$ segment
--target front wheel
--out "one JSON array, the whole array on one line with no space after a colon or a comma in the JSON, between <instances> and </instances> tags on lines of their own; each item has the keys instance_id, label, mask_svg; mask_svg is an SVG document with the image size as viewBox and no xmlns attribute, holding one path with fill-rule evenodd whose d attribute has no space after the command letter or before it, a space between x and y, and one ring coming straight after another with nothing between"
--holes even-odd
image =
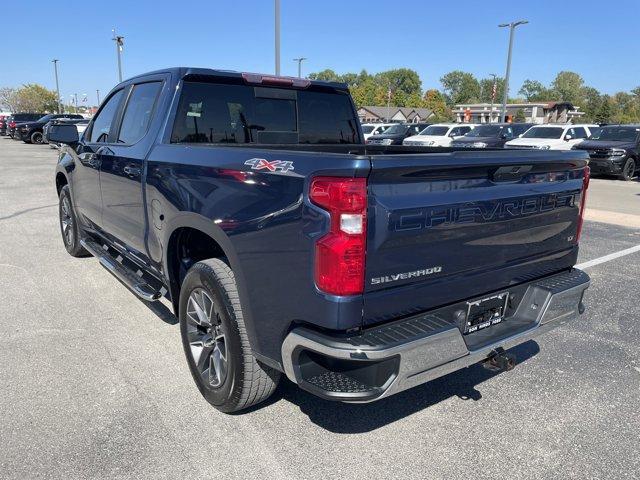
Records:
<instances>
[{"instance_id":1,"label":"front wheel","mask_svg":"<svg viewBox=\"0 0 640 480\"><path fill-rule=\"evenodd\" d=\"M633 179L635 174L636 166L635 162L632 158L628 158L623 167L621 176L620 177L622 180L629 181Z\"/></svg>"},{"instance_id":2,"label":"front wheel","mask_svg":"<svg viewBox=\"0 0 640 480\"><path fill-rule=\"evenodd\" d=\"M31 143L36 144L42 144L43 142L43 133L38 131L31 133L30 139Z\"/></svg>"},{"instance_id":3,"label":"front wheel","mask_svg":"<svg viewBox=\"0 0 640 480\"><path fill-rule=\"evenodd\" d=\"M269 397L278 385L280 372L258 362L252 353L247 334L233 272L226 263L219 259L209 259L197 263L190 268L181 287L179 306L180 327L183 346L191 373L198 388L207 401L220 411L229 413L241 410L261 402Z\"/></svg>"},{"instance_id":4,"label":"front wheel","mask_svg":"<svg viewBox=\"0 0 640 480\"><path fill-rule=\"evenodd\" d=\"M79 229L75 213L73 209L69 187L66 185L61 188L59 199L59 216L60 226L63 242L68 253L75 257L84 257L90 254L84 249L80 243Z\"/></svg>"}]
</instances>

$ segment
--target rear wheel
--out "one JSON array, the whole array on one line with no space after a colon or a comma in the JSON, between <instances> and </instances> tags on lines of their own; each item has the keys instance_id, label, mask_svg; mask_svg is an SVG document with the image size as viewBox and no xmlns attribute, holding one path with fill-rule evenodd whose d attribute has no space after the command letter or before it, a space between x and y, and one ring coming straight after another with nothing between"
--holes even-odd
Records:
<instances>
[{"instance_id":1,"label":"rear wheel","mask_svg":"<svg viewBox=\"0 0 640 480\"><path fill-rule=\"evenodd\" d=\"M233 272L226 263L219 259L210 259L196 263L188 272L181 287L179 308L180 326L183 346L191 373L198 388L207 401L220 411L229 413L244 409L263 401L271 395L279 382L280 372L259 363L253 355L249 343Z\"/></svg>"},{"instance_id":2,"label":"rear wheel","mask_svg":"<svg viewBox=\"0 0 640 480\"><path fill-rule=\"evenodd\" d=\"M630 158L628 158L623 167L622 173L620 177L623 180L628 181L633 179L635 175L636 165L634 159Z\"/></svg>"},{"instance_id":3,"label":"rear wheel","mask_svg":"<svg viewBox=\"0 0 640 480\"><path fill-rule=\"evenodd\" d=\"M69 187L66 185L61 188L59 199L59 214L60 226L63 242L68 253L75 257L84 257L90 254L84 249L80 243L79 227L78 226L75 213L73 209Z\"/></svg>"},{"instance_id":4,"label":"rear wheel","mask_svg":"<svg viewBox=\"0 0 640 480\"><path fill-rule=\"evenodd\" d=\"M36 144L42 144L43 140L43 133L38 131L34 132L33 132L30 137L31 143Z\"/></svg>"}]
</instances>

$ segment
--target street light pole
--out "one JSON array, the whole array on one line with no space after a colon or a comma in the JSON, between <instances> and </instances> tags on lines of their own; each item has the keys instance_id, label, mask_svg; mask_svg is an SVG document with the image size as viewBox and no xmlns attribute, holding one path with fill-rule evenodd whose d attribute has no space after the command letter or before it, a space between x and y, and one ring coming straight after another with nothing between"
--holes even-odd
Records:
<instances>
[{"instance_id":1,"label":"street light pole","mask_svg":"<svg viewBox=\"0 0 640 480\"><path fill-rule=\"evenodd\" d=\"M119 82L122 82L122 74L121 57L121 53L123 49L124 42L123 41L125 36L117 35L115 29L112 29L113 36L112 39L115 42L116 46L118 73Z\"/></svg>"},{"instance_id":2,"label":"street light pole","mask_svg":"<svg viewBox=\"0 0 640 480\"><path fill-rule=\"evenodd\" d=\"M489 123L493 123L493 111L495 98L496 90L497 90L496 79L497 75L495 74L490 74L491 77L493 77L492 91L490 109Z\"/></svg>"},{"instance_id":3,"label":"street light pole","mask_svg":"<svg viewBox=\"0 0 640 480\"><path fill-rule=\"evenodd\" d=\"M57 99L58 111L59 114L62 113L61 101L60 98L59 85L58 76L57 65L58 59L53 59L52 62L54 65L55 78L56 86Z\"/></svg>"},{"instance_id":4,"label":"street light pole","mask_svg":"<svg viewBox=\"0 0 640 480\"><path fill-rule=\"evenodd\" d=\"M280 0L274 0L275 16L275 75L280 75Z\"/></svg>"},{"instance_id":5,"label":"street light pole","mask_svg":"<svg viewBox=\"0 0 640 480\"><path fill-rule=\"evenodd\" d=\"M517 26L529 23L528 21L524 20L520 20L520 21L508 23L509 24L500 24L499 26L500 28L509 27L510 31L509 36L509 46L508 51L506 71L504 85L504 90L501 114L501 119L504 123L506 120L506 106L508 98L509 82L511 63L513 43L514 31Z\"/></svg>"},{"instance_id":6,"label":"street light pole","mask_svg":"<svg viewBox=\"0 0 640 480\"><path fill-rule=\"evenodd\" d=\"M97 106L101 105L100 104L100 96L99 89L96 89L97 101Z\"/></svg>"},{"instance_id":7,"label":"street light pole","mask_svg":"<svg viewBox=\"0 0 640 480\"><path fill-rule=\"evenodd\" d=\"M78 112L78 100L77 93L74 94L75 111L76 115Z\"/></svg>"},{"instance_id":8,"label":"street light pole","mask_svg":"<svg viewBox=\"0 0 640 480\"><path fill-rule=\"evenodd\" d=\"M302 76L302 72L301 65L303 61L307 59L306 57L302 57L298 58L295 58L292 60L298 62L298 77L301 78Z\"/></svg>"}]
</instances>

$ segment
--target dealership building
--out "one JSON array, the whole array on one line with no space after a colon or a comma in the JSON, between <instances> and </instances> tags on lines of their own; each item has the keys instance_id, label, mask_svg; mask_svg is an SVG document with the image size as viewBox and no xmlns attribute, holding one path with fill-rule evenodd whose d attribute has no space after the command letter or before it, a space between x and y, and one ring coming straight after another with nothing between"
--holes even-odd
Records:
<instances>
[{"instance_id":1,"label":"dealership building","mask_svg":"<svg viewBox=\"0 0 640 480\"><path fill-rule=\"evenodd\" d=\"M517 103L507 104L507 121L513 121L519 111L523 112L525 118L525 122L530 123L542 124L549 123L571 123L577 121L585 113L580 111L571 102L528 102L526 103ZM501 104L493 104L493 109L491 104L487 103L476 103L474 104L459 104L452 110L457 122L464 123L494 123L500 121L501 108Z\"/></svg>"}]
</instances>

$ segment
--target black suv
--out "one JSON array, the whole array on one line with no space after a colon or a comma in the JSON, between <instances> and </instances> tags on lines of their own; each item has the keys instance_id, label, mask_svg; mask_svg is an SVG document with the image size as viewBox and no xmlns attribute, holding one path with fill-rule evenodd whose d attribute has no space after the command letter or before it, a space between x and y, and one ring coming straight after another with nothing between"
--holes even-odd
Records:
<instances>
[{"instance_id":1,"label":"black suv","mask_svg":"<svg viewBox=\"0 0 640 480\"><path fill-rule=\"evenodd\" d=\"M451 146L459 148L503 148L506 142L518 137L529 129L534 124L530 123L495 123L478 126L462 137L452 141Z\"/></svg>"},{"instance_id":2,"label":"black suv","mask_svg":"<svg viewBox=\"0 0 640 480\"><path fill-rule=\"evenodd\" d=\"M608 125L602 127L586 140L573 147L575 149L588 151L590 158L589 166L592 174L602 174L615 175L624 180L631 180L640 168L640 125Z\"/></svg>"},{"instance_id":3,"label":"black suv","mask_svg":"<svg viewBox=\"0 0 640 480\"><path fill-rule=\"evenodd\" d=\"M82 115L76 114L48 114L34 121L20 123L16 125L16 130L14 135L14 139L22 140L26 143L42 144L43 140L43 129L46 123L52 120L61 118L78 119L83 119Z\"/></svg>"},{"instance_id":4,"label":"black suv","mask_svg":"<svg viewBox=\"0 0 640 480\"><path fill-rule=\"evenodd\" d=\"M15 132L16 126L18 123L38 120L45 114L42 113L17 113L13 114L6 119L6 134L11 137L13 137Z\"/></svg>"},{"instance_id":5,"label":"black suv","mask_svg":"<svg viewBox=\"0 0 640 480\"><path fill-rule=\"evenodd\" d=\"M417 134L429 126L431 124L425 123L398 123L386 129L383 133L371 136L366 141L367 144L387 145L402 145L403 140L406 138Z\"/></svg>"}]
</instances>

